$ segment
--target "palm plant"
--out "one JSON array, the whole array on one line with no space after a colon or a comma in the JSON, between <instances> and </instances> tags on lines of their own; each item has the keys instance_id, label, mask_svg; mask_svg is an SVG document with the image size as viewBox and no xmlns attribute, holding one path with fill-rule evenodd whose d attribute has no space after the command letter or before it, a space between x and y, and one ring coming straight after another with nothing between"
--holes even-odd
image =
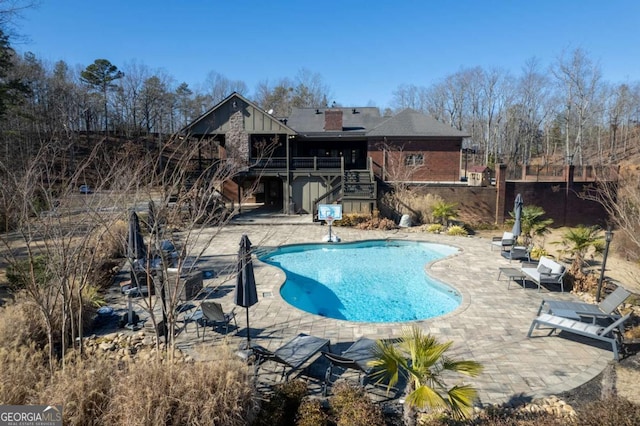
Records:
<instances>
[{"instance_id":1,"label":"palm plant","mask_svg":"<svg viewBox=\"0 0 640 426\"><path fill-rule=\"evenodd\" d=\"M603 252L605 243L604 239L601 235L601 228L597 226L588 227L583 225L580 225L575 228L568 229L562 236L562 241L556 242L564 246L563 252L573 256L572 269L581 270L586 263L586 255L590 248L594 248L594 254L600 254Z\"/></svg>"},{"instance_id":2,"label":"palm plant","mask_svg":"<svg viewBox=\"0 0 640 426\"><path fill-rule=\"evenodd\" d=\"M448 220L456 219L457 215L457 203L447 203L444 201L437 201L432 207L432 214L434 219L438 220L441 224L446 226Z\"/></svg>"},{"instance_id":3,"label":"palm plant","mask_svg":"<svg viewBox=\"0 0 640 426\"><path fill-rule=\"evenodd\" d=\"M521 225L522 235L525 240L525 244L529 245L532 241L534 237L540 237L550 232L549 228L553 223L553 219L549 218L545 219L544 216L547 213L539 206L530 205L528 206L523 206L521 217ZM509 212L513 219L514 217L514 212Z\"/></svg>"},{"instance_id":4,"label":"palm plant","mask_svg":"<svg viewBox=\"0 0 640 426\"><path fill-rule=\"evenodd\" d=\"M379 383L386 382L388 391L396 385L401 375L407 379L407 395L405 401L405 417L408 422L415 421L414 408L448 411L456 418L465 418L470 414L474 401L477 396L477 390L470 385L460 384L450 387L444 382L443 374L451 372L459 373L471 376L477 376L482 370L482 366L475 361L455 360L445 354L453 342L440 343L431 334L424 334L422 330L415 326L403 328L401 339L395 344L378 340L375 353L376 359L370 363L375 369L373 375Z\"/></svg>"}]
</instances>

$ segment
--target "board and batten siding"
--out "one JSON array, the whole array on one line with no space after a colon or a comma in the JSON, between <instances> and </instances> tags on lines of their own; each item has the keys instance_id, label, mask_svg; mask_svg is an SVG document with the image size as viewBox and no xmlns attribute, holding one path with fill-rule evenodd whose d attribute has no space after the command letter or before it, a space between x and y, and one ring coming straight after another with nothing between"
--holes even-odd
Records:
<instances>
[{"instance_id":1,"label":"board and batten siding","mask_svg":"<svg viewBox=\"0 0 640 426\"><path fill-rule=\"evenodd\" d=\"M225 134L231 129L230 120L233 115L239 112L242 114L243 129L247 134L258 133L270 133L293 134L292 131L282 124L278 119L238 98L233 99L220 105L191 127L190 132L194 134L202 135L207 134Z\"/></svg>"}]
</instances>

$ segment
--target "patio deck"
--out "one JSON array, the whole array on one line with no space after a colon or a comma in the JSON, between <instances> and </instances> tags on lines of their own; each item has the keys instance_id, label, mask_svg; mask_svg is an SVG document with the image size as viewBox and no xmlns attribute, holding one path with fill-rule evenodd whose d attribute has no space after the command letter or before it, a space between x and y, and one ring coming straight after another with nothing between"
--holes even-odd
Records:
<instances>
[{"instance_id":1,"label":"patio deck","mask_svg":"<svg viewBox=\"0 0 640 426\"><path fill-rule=\"evenodd\" d=\"M527 331L543 298L556 298L560 300L574 300L576 296L543 289L540 293L514 284L507 290L507 282L497 280L499 268L515 265L491 250L487 239L472 237L453 237L416 232L405 229L389 231L365 231L348 228L333 227L333 232L341 237L342 241L355 241L369 239L402 239L450 244L461 249L458 254L427 266L428 273L456 288L464 298L458 310L438 318L412 322L443 341L453 340L451 355L480 362L485 368L480 377L463 379L478 389L481 404L501 403L511 400L543 397L573 389L598 375L613 358L609 348L594 342L556 336L527 338ZM254 264L259 302L250 309L251 342L273 350L301 332L329 339L333 348L344 348L362 336L377 339L397 337L406 323L359 323L332 319L306 313L291 306L280 297L279 288L285 280L285 274L277 268L255 260ZM328 228L311 222L311 216L259 216L243 215L222 231L205 253L205 265L219 272L235 263L241 235L247 233L255 250L295 243L320 243ZM204 342L197 339L193 328L187 333L181 332L177 338L178 346L197 360L215 356L207 347L226 341L215 333L208 333ZM228 311L234 308L233 295L234 278L230 275L222 274L205 281L205 286L218 287L213 296ZM246 324L244 308L236 308L239 336L232 330L225 340L233 346L246 342ZM325 359L319 359L312 365L311 374L321 382L326 364Z\"/></svg>"}]
</instances>

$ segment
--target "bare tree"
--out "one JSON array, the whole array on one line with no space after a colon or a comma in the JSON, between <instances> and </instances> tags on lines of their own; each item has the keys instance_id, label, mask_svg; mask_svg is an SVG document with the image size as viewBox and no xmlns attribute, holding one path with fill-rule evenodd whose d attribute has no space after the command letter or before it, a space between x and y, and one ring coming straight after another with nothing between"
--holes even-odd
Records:
<instances>
[{"instance_id":1,"label":"bare tree","mask_svg":"<svg viewBox=\"0 0 640 426\"><path fill-rule=\"evenodd\" d=\"M210 71L207 76L203 86L203 90L208 97L207 101L208 105L216 105L232 93L236 92L242 95L246 94L248 91L247 84L240 80L232 80L215 71Z\"/></svg>"},{"instance_id":2,"label":"bare tree","mask_svg":"<svg viewBox=\"0 0 640 426\"><path fill-rule=\"evenodd\" d=\"M185 283L180 274L172 273L174 269L188 274L200 260L232 216L236 214L239 206L223 196L223 185L236 180L241 172L252 165L245 160L224 156L200 167L197 152L204 149L210 142L206 140L183 137L174 137L164 144L160 153L136 159L136 164L131 164L129 170L140 170L140 176L127 176L122 182L134 180L139 183L129 191L132 203L138 205L154 204L154 220L148 224L150 230L148 239L149 251L152 255L146 268L149 288L153 286L160 298L152 297L150 293L143 301L143 307L149 313L150 321L156 326L163 320L166 327L166 335L172 354L175 349L174 336L177 330L178 307L185 289ZM256 161L271 154L276 145L275 141L266 141L259 147ZM163 253L162 246L176 247L175 258ZM255 188L251 186L243 189L243 197L251 197ZM160 170L150 175L148 170ZM160 161L165 165L161 168Z\"/></svg>"},{"instance_id":3,"label":"bare tree","mask_svg":"<svg viewBox=\"0 0 640 426\"><path fill-rule=\"evenodd\" d=\"M8 264L23 272L23 286L31 301L38 308L47 334L50 364L52 368L57 356L63 357L69 344L83 335L83 325L85 321L85 294L90 285L89 277L98 260L95 244L107 230L112 228L117 217L105 213L121 202L112 198L107 199L77 193L78 184L83 178L86 169L91 169L99 150L97 146L72 175L59 160L67 151L58 144L46 144L24 170L15 170L0 161L0 169L7 185L14 194L13 208L4 210L13 216L11 222L16 226L14 231L0 236L0 241L4 248L2 254ZM100 182L104 184L113 180L113 175L106 174ZM37 273L40 259L44 262L44 274ZM118 162L112 161L114 175Z\"/></svg>"},{"instance_id":4,"label":"bare tree","mask_svg":"<svg viewBox=\"0 0 640 426\"><path fill-rule=\"evenodd\" d=\"M611 166L600 168L597 178L597 184L580 194L583 198L598 202L607 212L608 218L619 232L623 232L635 248L630 257L637 258L637 253L640 248L640 172L636 165L625 165L617 167Z\"/></svg>"},{"instance_id":5,"label":"bare tree","mask_svg":"<svg viewBox=\"0 0 640 426\"><path fill-rule=\"evenodd\" d=\"M414 201L417 195L411 186L411 182L415 180L415 176L426 168L424 162L424 158L421 153L413 153L407 150L402 146L391 145L385 142L379 143L379 149L383 152L384 158L384 172L385 180L392 186L392 191L384 200L388 207L392 209L394 213L403 213L410 212L414 218L420 221L424 220L424 213L419 211L413 207Z\"/></svg>"},{"instance_id":6,"label":"bare tree","mask_svg":"<svg viewBox=\"0 0 640 426\"><path fill-rule=\"evenodd\" d=\"M595 65L583 50L577 48L568 57L563 54L558 59L551 71L557 81L560 94L565 100L564 118L565 122L565 155L567 159L577 156L576 160L577 164L583 164L583 154L585 139L584 135L587 122L592 114L596 94L599 89L601 74L599 67Z\"/></svg>"}]
</instances>

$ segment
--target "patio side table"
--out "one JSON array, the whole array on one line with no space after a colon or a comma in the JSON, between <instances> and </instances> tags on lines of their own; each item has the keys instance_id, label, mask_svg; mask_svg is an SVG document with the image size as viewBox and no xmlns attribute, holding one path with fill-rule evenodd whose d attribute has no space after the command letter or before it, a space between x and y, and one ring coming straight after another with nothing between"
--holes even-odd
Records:
<instances>
[{"instance_id":1,"label":"patio side table","mask_svg":"<svg viewBox=\"0 0 640 426\"><path fill-rule=\"evenodd\" d=\"M499 272L497 280L501 282L500 278L503 274L507 278L508 284L507 290L508 288L509 290L511 281L520 280L522 281L523 290L525 287L525 279L526 275L518 268L506 267L499 268Z\"/></svg>"}]
</instances>

